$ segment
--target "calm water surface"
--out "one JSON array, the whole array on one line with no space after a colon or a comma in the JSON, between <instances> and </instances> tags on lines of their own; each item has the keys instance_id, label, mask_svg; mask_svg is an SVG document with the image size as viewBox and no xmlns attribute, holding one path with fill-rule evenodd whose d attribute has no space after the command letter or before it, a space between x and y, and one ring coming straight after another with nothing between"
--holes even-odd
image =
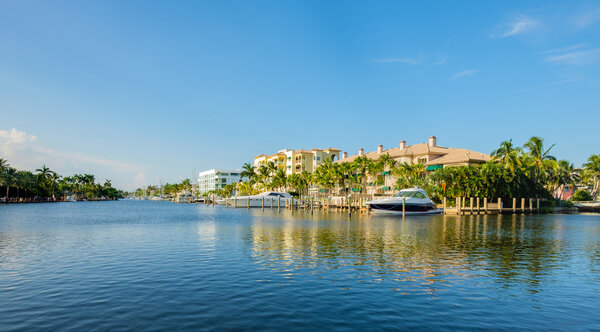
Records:
<instances>
[{"instance_id":1,"label":"calm water surface","mask_svg":"<svg viewBox=\"0 0 600 332\"><path fill-rule=\"evenodd\" d=\"M0 330L221 330L225 329L314 330L327 328L341 330L394 329L504 329L600 330L600 215L473 216L383 217L349 217L345 214L233 209L147 201L119 201L16 205L0 205Z\"/></svg>"}]
</instances>

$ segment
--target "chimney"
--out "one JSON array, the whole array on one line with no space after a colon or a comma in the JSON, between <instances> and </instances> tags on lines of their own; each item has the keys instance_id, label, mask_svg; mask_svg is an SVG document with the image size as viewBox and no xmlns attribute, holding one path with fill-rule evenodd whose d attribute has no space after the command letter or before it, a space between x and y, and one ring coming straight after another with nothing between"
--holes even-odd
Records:
<instances>
[{"instance_id":1,"label":"chimney","mask_svg":"<svg viewBox=\"0 0 600 332\"><path fill-rule=\"evenodd\" d=\"M429 146L434 147L436 146L436 137L434 136L430 136L429 139Z\"/></svg>"},{"instance_id":2,"label":"chimney","mask_svg":"<svg viewBox=\"0 0 600 332\"><path fill-rule=\"evenodd\" d=\"M378 145L377 149L377 153L380 154L383 152L383 145Z\"/></svg>"},{"instance_id":3,"label":"chimney","mask_svg":"<svg viewBox=\"0 0 600 332\"><path fill-rule=\"evenodd\" d=\"M365 155L364 154L364 150L365 149L361 148L358 150L358 155L361 156Z\"/></svg>"},{"instance_id":4,"label":"chimney","mask_svg":"<svg viewBox=\"0 0 600 332\"><path fill-rule=\"evenodd\" d=\"M406 147L406 142L407 141L403 140L401 141L400 142L400 149L405 149Z\"/></svg>"},{"instance_id":5,"label":"chimney","mask_svg":"<svg viewBox=\"0 0 600 332\"><path fill-rule=\"evenodd\" d=\"M342 155L342 159L344 159L348 157L348 153L347 152L343 152Z\"/></svg>"}]
</instances>

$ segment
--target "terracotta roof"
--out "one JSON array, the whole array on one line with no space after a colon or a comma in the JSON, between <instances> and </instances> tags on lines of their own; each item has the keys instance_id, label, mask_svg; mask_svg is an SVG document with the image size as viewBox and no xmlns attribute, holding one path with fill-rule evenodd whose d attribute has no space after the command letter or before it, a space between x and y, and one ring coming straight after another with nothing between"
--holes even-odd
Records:
<instances>
[{"instance_id":1,"label":"terracotta roof","mask_svg":"<svg viewBox=\"0 0 600 332\"><path fill-rule=\"evenodd\" d=\"M371 159L376 160L382 155L387 153L387 150L380 153L379 153L376 151L372 151L364 154L363 156L365 156ZM353 162L359 155L357 154L355 155L349 156L349 157L337 160L336 163L349 162Z\"/></svg>"},{"instance_id":2,"label":"terracotta roof","mask_svg":"<svg viewBox=\"0 0 600 332\"><path fill-rule=\"evenodd\" d=\"M491 160L490 156L486 154L470 150L457 148L449 148L447 154L441 157L434 160L429 161L426 165L447 165L463 163L470 163L477 162L482 163Z\"/></svg>"},{"instance_id":3,"label":"terracotta roof","mask_svg":"<svg viewBox=\"0 0 600 332\"><path fill-rule=\"evenodd\" d=\"M392 158L396 158L406 156L410 156L432 154L436 154L443 155L447 153L449 149L445 147L437 146L431 146L427 143L422 143L418 144L412 145L402 149L399 147L386 150Z\"/></svg>"},{"instance_id":4,"label":"terracotta roof","mask_svg":"<svg viewBox=\"0 0 600 332\"><path fill-rule=\"evenodd\" d=\"M328 147L330 148L325 149L325 151L342 151L340 150L332 147Z\"/></svg>"},{"instance_id":5,"label":"terracotta roof","mask_svg":"<svg viewBox=\"0 0 600 332\"><path fill-rule=\"evenodd\" d=\"M323 150L318 148L314 148L310 151L323 151Z\"/></svg>"}]
</instances>

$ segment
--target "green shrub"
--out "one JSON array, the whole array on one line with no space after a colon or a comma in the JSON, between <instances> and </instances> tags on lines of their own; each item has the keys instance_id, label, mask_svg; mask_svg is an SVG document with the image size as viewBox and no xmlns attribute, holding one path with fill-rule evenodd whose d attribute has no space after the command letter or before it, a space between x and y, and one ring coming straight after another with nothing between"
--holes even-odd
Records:
<instances>
[{"instance_id":1,"label":"green shrub","mask_svg":"<svg viewBox=\"0 0 600 332\"><path fill-rule=\"evenodd\" d=\"M574 201L592 201L593 199L593 198L591 194L585 190L579 190L575 192L572 199Z\"/></svg>"}]
</instances>

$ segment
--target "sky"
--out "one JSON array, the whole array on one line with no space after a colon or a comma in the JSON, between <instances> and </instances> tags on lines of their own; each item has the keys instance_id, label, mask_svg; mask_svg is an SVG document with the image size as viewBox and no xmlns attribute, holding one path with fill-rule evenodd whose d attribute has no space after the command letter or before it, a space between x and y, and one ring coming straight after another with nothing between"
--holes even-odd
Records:
<instances>
[{"instance_id":1,"label":"sky","mask_svg":"<svg viewBox=\"0 0 600 332\"><path fill-rule=\"evenodd\" d=\"M600 154L600 3L596 1L165 1L4 1L0 1L0 156L17 168L33 170L44 164L62 174L93 173L100 181L108 177L118 188L127 189L195 177L194 172L212 168L238 168L262 153L270 154L284 148L303 149L335 147L354 155L360 147L372 152L380 143L386 148L397 147L401 139L410 144L423 143L433 134L441 146L466 148L489 153L507 138L521 146L532 136L543 136L546 145L556 144L551 154L580 166L592 154Z\"/></svg>"}]
</instances>

